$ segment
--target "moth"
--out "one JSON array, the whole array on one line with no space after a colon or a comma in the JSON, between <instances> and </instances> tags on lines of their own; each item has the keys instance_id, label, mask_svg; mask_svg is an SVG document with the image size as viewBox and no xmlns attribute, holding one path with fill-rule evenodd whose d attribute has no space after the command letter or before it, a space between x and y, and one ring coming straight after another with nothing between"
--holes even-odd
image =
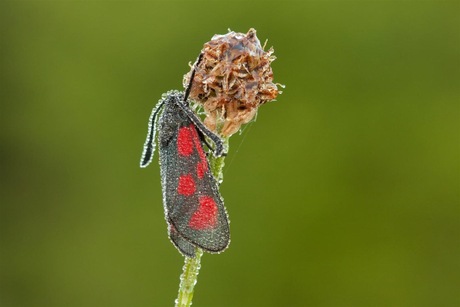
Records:
<instances>
[{"instance_id":1,"label":"moth","mask_svg":"<svg viewBox=\"0 0 460 307\"><path fill-rule=\"evenodd\" d=\"M171 241L182 254L188 257L194 257L196 247L211 253L220 253L228 247L230 240L229 219L219 190L218 183L211 172L207 155L204 149L205 144L216 158L224 154L223 142L220 137L205 127L201 120L189 106L188 98L195 72L195 68L191 75L189 84L185 93L173 90L165 93L153 109L149 120L147 137L145 142L140 164L142 168L148 166L154 156L156 135L158 131L158 143L161 180L165 218L168 225L168 234ZM206 141L205 136L215 144L213 150ZM202 59L200 55L195 65Z\"/></svg>"}]
</instances>

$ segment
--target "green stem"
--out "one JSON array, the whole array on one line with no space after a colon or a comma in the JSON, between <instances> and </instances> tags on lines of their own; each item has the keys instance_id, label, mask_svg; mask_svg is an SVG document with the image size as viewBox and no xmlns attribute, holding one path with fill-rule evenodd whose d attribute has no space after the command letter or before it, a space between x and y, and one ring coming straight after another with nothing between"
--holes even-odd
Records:
<instances>
[{"instance_id":1,"label":"green stem","mask_svg":"<svg viewBox=\"0 0 460 307\"><path fill-rule=\"evenodd\" d=\"M200 262L204 251L199 248L195 248L195 258L185 257L185 262L183 267L183 271L180 277L180 283L178 296L175 302L175 307L187 307L191 306L194 292L194 287L197 282L197 279L201 265ZM219 184L223 181L223 171L225 156L215 158L211 153L209 156L209 161L210 169L214 177ZM229 142L227 137L222 141L224 141L225 147L228 151Z\"/></svg>"},{"instance_id":2,"label":"green stem","mask_svg":"<svg viewBox=\"0 0 460 307\"><path fill-rule=\"evenodd\" d=\"M189 307L192 303L193 293L200 267L200 262L203 251L196 247L195 258L185 257L185 262L183 267L183 271L180 278L180 286L179 290L178 297L175 302L177 307Z\"/></svg>"}]
</instances>

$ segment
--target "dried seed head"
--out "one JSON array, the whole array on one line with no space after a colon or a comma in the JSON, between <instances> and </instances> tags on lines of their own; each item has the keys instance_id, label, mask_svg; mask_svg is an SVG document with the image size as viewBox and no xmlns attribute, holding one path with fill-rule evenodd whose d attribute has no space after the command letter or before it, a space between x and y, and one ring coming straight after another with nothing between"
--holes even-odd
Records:
<instances>
[{"instance_id":1,"label":"dried seed head","mask_svg":"<svg viewBox=\"0 0 460 307\"><path fill-rule=\"evenodd\" d=\"M241 125L249 122L255 115L259 106L268 101L274 100L279 93L277 85L273 83L273 73L270 64L275 59L273 47L264 52L254 29L250 29L247 34L231 32L224 35L214 35L211 40L205 44L202 51L203 59L197 66L190 93L190 98L199 104L203 106L206 116L204 123L212 130L218 132L224 136L229 136L238 131ZM188 86L191 73L191 71L184 76L184 86Z\"/></svg>"}]
</instances>

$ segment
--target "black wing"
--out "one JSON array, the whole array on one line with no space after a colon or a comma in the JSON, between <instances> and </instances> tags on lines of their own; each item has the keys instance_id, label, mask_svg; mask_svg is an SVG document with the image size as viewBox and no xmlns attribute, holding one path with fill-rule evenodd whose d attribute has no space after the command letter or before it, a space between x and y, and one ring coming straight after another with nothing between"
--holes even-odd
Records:
<instances>
[{"instance_id":1,"label":"black wing","mask_svg":"<svg viewBox=\"0 0 460 307\"><path fill-rule=\"evenodd\" d=\"M160 120L160 159L164 202L167 219L171 224L178 235L173 231L171 238L180 249L182 239L209 252L221 252L228 246L230 239L228 217L222 200L219 193L217 183L210 171L208 162L195 126L184 112L173 103L168 103ZM187 250L183 250L183 254L188 254Z\"/></svg>"}]
</instances>

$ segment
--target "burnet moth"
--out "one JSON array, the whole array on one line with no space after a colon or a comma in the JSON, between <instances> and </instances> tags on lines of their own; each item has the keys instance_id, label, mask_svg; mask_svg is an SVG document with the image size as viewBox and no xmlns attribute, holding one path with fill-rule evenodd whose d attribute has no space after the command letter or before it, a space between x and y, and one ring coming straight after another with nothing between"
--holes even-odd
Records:
<instances>
[{"instance_id":1,"label":"burnet moth","mask_svg":"<svg viewBox=\"0 0 460 307\"><path fill-rule=\"evenodd\" d=\"M169 238L179 251L185 256L194 257L196 246L210 253L219 253L228 247L230 241L229 220L223 201L220 195L217 182L210 171L209 164L203 145L207 144L205 136L214 143L215 149L210 149L215 157L221 157L224 153L223 141L218 136L205 127L200 119L189 106L188 99L195 71L193 70L188 87L185 93L177 91L170 91L164 94L152 111L149 121L147 138L145 142L140 164L143 169L152 161L155 149L155 137L158 130L158 141L161 179L165 217L168 227ZM194 67L201 61L201 54Z\"/></svg>"}]
</instances>

